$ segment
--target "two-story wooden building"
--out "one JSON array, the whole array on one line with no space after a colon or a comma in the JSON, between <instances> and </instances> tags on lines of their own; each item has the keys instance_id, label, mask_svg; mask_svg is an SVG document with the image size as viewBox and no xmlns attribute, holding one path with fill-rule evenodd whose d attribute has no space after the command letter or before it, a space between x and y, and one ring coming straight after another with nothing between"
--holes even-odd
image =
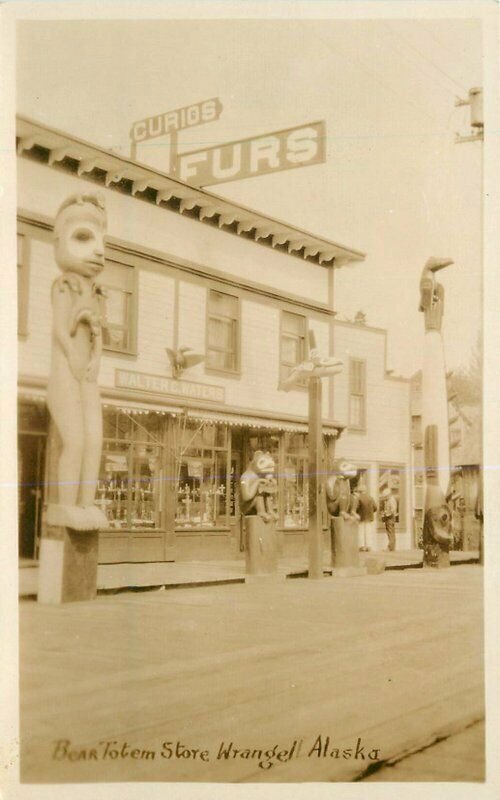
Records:
<instances>
[{"instance_id":1,"label":"two-story wooden building","mask_svg":"<svg viewBox=\"0 0 500 800\"><path fill-rule=\"evenodd\" d=\"M116 154L24 118L18 118L18 265L20 554L35 559L44 519L46 473L50 450L45 394L50 362L51 336L50 285L59 272L53 258L52 229L57 208L68 195L93 188L104 193L108 216L106 266L99 279L106 289L107 321L100 377L104 410L104 444L97 500L109 519L109 528L100 535L100 562L141 561L234 557L243 552L237 478L257 448L274 454L279 474L278 516L284 553L306 552L307 520L307 391L302 387L286 392L279 387L294 365L306 356L308 330L314 331L319 349L346 359L344 372L325 386L323 401L325 470L335 454L350 457L364 472L373 495L388 485L399 499L398 547L410 546L408 471L410 456L409 384L386 373L386 334L384 330L335 320L333 271L346 264L363 261L363 254L216 196ZM204 358L198 364L175 370L171 356L185 347ZM386 542L379 525L370 545L380 549Z\"/></svg>"}]
</instances>

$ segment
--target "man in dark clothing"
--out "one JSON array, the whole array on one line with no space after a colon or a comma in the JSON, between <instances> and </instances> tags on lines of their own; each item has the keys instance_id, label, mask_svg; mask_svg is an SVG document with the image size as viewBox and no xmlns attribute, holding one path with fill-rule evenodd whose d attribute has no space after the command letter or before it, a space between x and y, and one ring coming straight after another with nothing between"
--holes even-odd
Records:
<instances>
[{"instance_id":1,"label":"man in dark clothing","mask_svg":"<svg viewBox=\"0 0 500 800\"><path fill-rule=\"evenodd\" d=\"M367 544L367 530L368 524L374 520L374 515L377 510L377 505L375 501L368 492L364 483L360 482L354 491L357 499L357 505L356 512L360 519L360 530L362 534L362 543L359 550L366 551L370 550Z\"/></svg>"},{"instance_id":2,"label":"man in dark clothing","mask_svg":"<svg viewBox=\"0 0 500 800\"><path fill-rule=\"evenodd\" d=\"M384 522L388 537L388 550L393 552L396 548L396 542L395 527L397 511L397 503L396 499L388 487L381 492L381 517Z\"/></svg>"}]
</instances>

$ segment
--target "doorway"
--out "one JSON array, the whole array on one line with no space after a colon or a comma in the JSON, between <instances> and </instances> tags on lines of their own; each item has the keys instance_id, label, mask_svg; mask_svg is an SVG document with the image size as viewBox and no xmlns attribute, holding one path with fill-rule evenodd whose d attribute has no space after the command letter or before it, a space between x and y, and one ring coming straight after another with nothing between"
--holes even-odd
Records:
<instances>
[{"instance_id":1,"label":"doorway","mask_svg":"<svg viewBox=\"0 0 500 800\"><path fill-rule=\"evenodd\" d=\"M19 558L24 559L37 560L39 555L39 548L44 485L43 481L45 461L46 438L43 434L19 434L18 443L18 501L19 537Z\"/></svg>"}]
</instances>

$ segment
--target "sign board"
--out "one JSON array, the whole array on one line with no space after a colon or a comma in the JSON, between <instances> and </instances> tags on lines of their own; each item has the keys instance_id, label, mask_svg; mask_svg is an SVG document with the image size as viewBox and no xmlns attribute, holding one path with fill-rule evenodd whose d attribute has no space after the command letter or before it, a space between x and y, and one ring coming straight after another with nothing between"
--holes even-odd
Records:
<instances>
[{"instance_id":1,"label":"sign board","mask_svg":"<svg viewBox=\"0 0 500 800\"><path fill-rule=\"evenodd\" d=\"M217 184L325 162L326 158L326 128L324 120L292 128L181 154L177 156L176 174L181 180L198 187Z\"/></svg>"},{"instance_id":2,"label":"sign board","mask_svg":"<svg viewBox=\"0 0 500 800\"><path fill-rule=\"evenodd\" d=\"M202 461L190 459L187 459L188 476L194 478L202 480L203 478L203 465Z\"/></svg>"},{"instance_id":3,"label":"sign board","mask_svg":"<svg viewBox=\"0 0 500 800\"><path fill-rule=\"evenodd\" d=\"M217 120L223 109L222 104L218 98L212 98L185 107L170 111L151 117L133 123L130 133L130 138L134 144L165 135L175 133L183 129Z\"/></svg>"},{"instance_id":4,"label":"sign board","mask_svg":"<svg viewBox=\"0 0 500 800\"><path fill-rule=\"evenodd\" d=\"M225 391L223 386L204 384L125 370L121 369L115 369L115 386L132 390L174 396L178 398L200 400L221 403L225 403Z\"/></svg>"}]
</instances>

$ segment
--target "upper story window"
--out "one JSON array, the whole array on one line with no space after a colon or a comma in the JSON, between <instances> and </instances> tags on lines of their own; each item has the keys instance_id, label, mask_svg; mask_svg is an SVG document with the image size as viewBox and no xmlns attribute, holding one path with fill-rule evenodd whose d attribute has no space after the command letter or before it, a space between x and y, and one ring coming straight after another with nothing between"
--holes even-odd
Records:
<instances>
[{"instance_id":1,"label":"upper story window","mask_svg":"<svg viewBox=\"0 0 500 800\"><path fill-rule=\"evenodd\" d=\"M286 380L295 366L305 360L306 352L307 318L302 315L282 310L281 321L280 371L280 382Z\"/></svg>"},{"instance_id":2,"label":"upper story window","mask_svg":"<svg viewBox=\"0 0 500 800\"><path fill-rule=\"evenodd\" d=\"M208 291L206 368L215 370L234 373L239 371L239 340L240 318L240 303L238 297L215 290Z\"/></svg>"},{"instance_id":3,"label":"upper story window","mask_svg":"<svg viewBox=\"0 0 500 800\"><path fill-rule=\"evenodd\" d=\"M105 290L106 296L106 323L103 329L103 347L110 351L132 354L135 352L136 344L137 290L135 268L113 261L107 261L99 281Z\"/></svg>"},{"instance_id":4,"label":"upper story window","mask_svg":"<svg viewBox=\"0 0 500 800\"><path fill-rule=\"evenodd\" d=\"M366 363L364 360L351 358L349 364L349 427L353 429L364 430L366 427Z\"/></svg>"},{"instance_id":5,"label":"upper story window","mask_svg":"<svg viewBox=\"0 0 500 800\"><path fill-rule=\"evenodd\" d=\"M25 235L17 234L17 287L18 309L18 336L26 336L28 333L28 313L29 291L29 274L28 251L28 240Z\"/></svg>"}]
</instances>

